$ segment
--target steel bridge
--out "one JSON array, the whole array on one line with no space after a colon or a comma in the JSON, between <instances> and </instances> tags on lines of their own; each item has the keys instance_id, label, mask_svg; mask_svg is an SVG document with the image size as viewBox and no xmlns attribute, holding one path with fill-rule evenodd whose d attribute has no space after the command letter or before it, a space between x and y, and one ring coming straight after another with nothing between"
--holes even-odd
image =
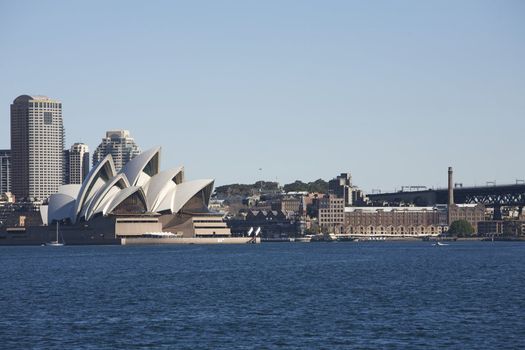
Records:
<instances>
[{"instance_id":1,"label":"steel bridge","mask_svg":"<svg viewBox=\"0 0 525 350\"><path fill-rule=\"evenodd\" d=\"M525 184L515 184L513 185L489 186L481 187L459 188L454 190L454 199L456 203L480 203L488 207L514 206L521 207L525 206Z\"/></svg>"},{"instance_id":2,"label":"steel bridge","mask_svg":"<svg viewBox=\"0 0 525 350\"><path fill-rule=\"evenodd\" d=\"M525 204L525 184L518 184L501 185L493 186L467 187L454 187L454 202L457 204L475 204L480 203L488 207L499 209L503 206L515 206L520 208L520 213ZM390 193L371 194L367 197L374 203L387 203L391 205L398 205L401 203L410 203L421 206L440 204L447 204L448 200L448 193L446 188L442 189L434 189L419 191L402 191Z\"/></svg>"}]
</instances>

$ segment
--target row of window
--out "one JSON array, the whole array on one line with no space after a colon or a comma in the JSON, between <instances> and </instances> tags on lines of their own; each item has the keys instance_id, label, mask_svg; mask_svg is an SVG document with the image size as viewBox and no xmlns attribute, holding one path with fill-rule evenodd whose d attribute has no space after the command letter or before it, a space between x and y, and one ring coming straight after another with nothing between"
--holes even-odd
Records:
<instances>
[{"instance_id":1,"label":"row of window","mask_svg":"<svg viewBox=\"0 0 525 350\"><path fill-rule=\"evenodd\" d=\"M62 106L62 104L61 103L45 102L34 102L30 104L29 103L29 108L59 108L59 110Z\"/></svg>"}]
</instances>

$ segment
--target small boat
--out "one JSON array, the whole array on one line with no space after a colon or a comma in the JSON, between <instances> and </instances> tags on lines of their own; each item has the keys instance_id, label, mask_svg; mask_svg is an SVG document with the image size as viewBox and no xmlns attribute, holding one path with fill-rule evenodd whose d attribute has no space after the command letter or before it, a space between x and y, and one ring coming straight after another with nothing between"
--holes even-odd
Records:
<instances>
[{"instance_id":1,"label":"small boat","mask_svg":"<svg viewBox=\"0 0 525 350\"><path fill-rule=\"evenodd\" d=\"M294 243L295 242L299 242L304 243L311 242L312 240L312 235L305 235L307 236L299 237L295 237Z\"/></svg>"},{"instance_id":2,"label":"small boat","mask_svg":"<svg viewBox=\"0 0 525 350\"><path fill-rule=\"evenodd\" d=\"M447 246L450 244L440 242L439 241L436 243L432 245L436 246Z\"/></svg>"},{"instance_id":3,"label":"small boat","mask_svg":"<svg viewBox=\"0 0 525 350\"><path fill-rule=\"evenodd\" d=\"M58 227L59 229L59 224L57 220L56 229L56 240L54 241L48 242L44 245L49 246L64 246L64 243L59 242L59 232Z\"/></svg>"}]
</instances>

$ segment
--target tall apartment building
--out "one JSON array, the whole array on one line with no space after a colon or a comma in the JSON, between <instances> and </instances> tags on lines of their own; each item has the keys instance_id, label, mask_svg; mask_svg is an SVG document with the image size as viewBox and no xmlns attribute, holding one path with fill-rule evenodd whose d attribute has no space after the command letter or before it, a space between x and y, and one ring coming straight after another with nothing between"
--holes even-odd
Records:
<instances>
[{"instance_id":1,"label":"tall apartment building","mask_svg":"<svg viewBox=\"0 0 525 350\"><path fill-rule=\"evenodd\" d=\"M96 149L93 154L93 166L102 160L106 155L111 154L117 171L120 171L125 164L140 153L140 149L136 144L134 140L130 135L129 130L115 130L106 132L106 137L102 139L101 144Z\"/></svg>"},{"instance_id":2,"label":"tall apartment building","mask_svg":"<svg viewBox=\"0 0 525 350\"><path fill-rule=\"evenodd\" d=\"M11 154L10 150L0 150L0 195L11 191Z\"/></svg>"},{"instance_id":3,"label":"tall apartment building","mask_svg":"<svg viewBox=\"0 0 525 350\"><path fill-rule=\"evenodd\" d=\"M69 170L68 175L70 184L82 184L88 173L90 168L89 165L89 148L87 144L81 143L74 143L68 153L69 161Z\"/></svg>"},{"instance_id":4,"label":"tall apartment building","mask_svg":"<svg viewBox=\"0 0 525 350\"><path fill-rule=\"evenodd\" d=\"M21 95L15 99L11 106L11 171L12 175L11 182L12 191L17 199L24 198L34 201L44 200L52 194L56 193L63 180L63 155L65 135L62 116L62 105L60 101L43 96L37 96Z\"/></svg>"}]
</instances>

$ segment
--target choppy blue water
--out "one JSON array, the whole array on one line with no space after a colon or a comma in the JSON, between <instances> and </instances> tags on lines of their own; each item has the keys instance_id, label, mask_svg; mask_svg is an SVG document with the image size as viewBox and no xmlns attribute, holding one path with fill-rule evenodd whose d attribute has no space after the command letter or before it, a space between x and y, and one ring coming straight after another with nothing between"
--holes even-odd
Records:
<instances>
[{"instance_id":1,"label":"choppy blue water","mask_svg":"<svg viewBox=\"0 0 525 350\"><path fill-rule=\"evenodd\" d=\"M488 349L516 349L525 348L525 244L498 242L453 243L445 247L433 247L431 243L415 242L399 243L376 242L372 243L310 243L219 246L141 246L0 247L0 349L53 348L147 348L228 349L232 348L363 349L420 349L425 348Z\"/></svg>"}]
</instances>

